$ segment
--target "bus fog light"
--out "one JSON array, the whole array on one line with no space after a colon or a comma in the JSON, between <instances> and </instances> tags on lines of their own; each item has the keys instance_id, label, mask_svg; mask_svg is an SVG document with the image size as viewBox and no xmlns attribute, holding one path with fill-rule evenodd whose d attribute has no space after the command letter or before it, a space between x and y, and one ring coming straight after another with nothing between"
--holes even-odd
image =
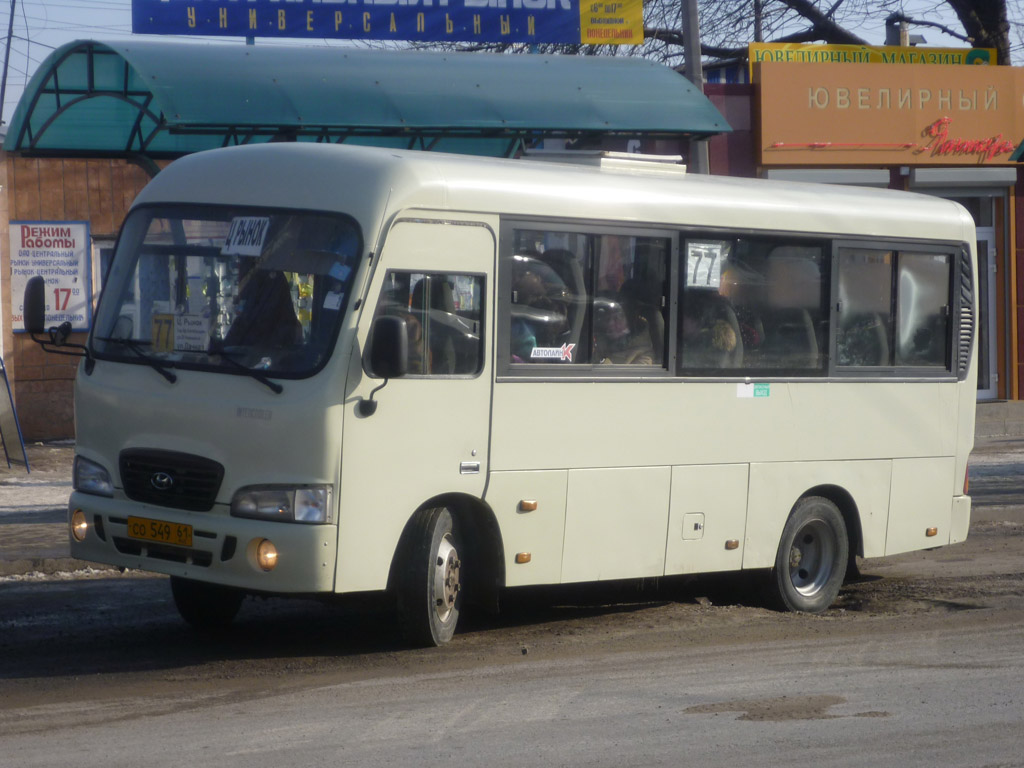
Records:
<instances>
[{"instance_id":1,"label":"bus fog light","mask_svg":"<svg viewBox=\"0 0 1024 768\"><path fill-rule=\"evenodd\" d=\"M278 553L275 545L269 539L262 539L256 544L255 553L255 557L258 567L264 571L268 572L272 570L276 567L278 558Z\"/></svg>"},{"instance_id":2,"label":"bus fog light","mask_svg":"<svg viewBox=\"0 0 1024 768\"><path fill-rule=\"evenodd\" d=\"M77 509L72 513L70 523L72 535L76 541L81 542L85 540L89 527L85 513L81 509Z\"/></svg>"}]
</instances>

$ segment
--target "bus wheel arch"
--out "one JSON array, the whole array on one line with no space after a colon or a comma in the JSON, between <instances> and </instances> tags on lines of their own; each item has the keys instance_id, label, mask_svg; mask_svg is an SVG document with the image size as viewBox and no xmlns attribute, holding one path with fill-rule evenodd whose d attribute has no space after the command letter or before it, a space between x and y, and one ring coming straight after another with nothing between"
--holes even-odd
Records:
<instances>
[{"instance_id":1,"label":"bus wheel arch","mask_svg":"<svg viewBox=\"0 0 1024 768\"><path fill-rule=\"evenodd\" d=\"M864 552L863 535L859 507L851 494L844 488L834 485L822 485L808 490L801 498L811 496L818 496L826 498L836 505L842 515L846 528L848 540L848 556L845 575L845 581L856 581L860 575L857 557L864 558Z\"/></svg>"},{"instance_id":2,"label":"bus wheel arch","mask_svg":"<svg viewBox=\"0 0 1024 768\"><path fill-rule=\"evenodd\" d=\"M850 541L846 521L838 505L830 497L818 495L804 495L794 505L783 529L774 565L769 574L767 593L769 600L779 609L808 613L820 613L828 609L837 596L846 573Z\"/></svg>"},{"instance_id":3,"label":"bus wheel arch","mask_svg":"<svg viewBox=\"0 0 1024 768\"><path fill-rule=\"evenodd\" d=\"M424 502L409 518L394 553L389 574L388 589L395 597L402 631L409 641L418 645L442 645L451 638L462 606L467 604L493 611L497 609L498 591L504 579L503 551L496 519L488 507L479 500L462 494L445 494ZM454 611L450 616L442 607L430 612L426 605L449 600Z\"/></svg>"}]
</instances>

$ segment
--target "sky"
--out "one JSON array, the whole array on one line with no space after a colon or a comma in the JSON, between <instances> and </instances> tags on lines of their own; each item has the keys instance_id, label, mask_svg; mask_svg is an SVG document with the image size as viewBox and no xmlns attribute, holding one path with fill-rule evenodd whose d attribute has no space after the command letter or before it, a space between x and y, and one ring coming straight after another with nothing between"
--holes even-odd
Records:
<instances>
[{"instance_id":1,"label":"sky","mask_svg":"<svg viewBox=\"0 0 1024 768\"><path fill-rule=\"evenodd\" d=\"M14 0L14 21L2 115L4 125L9 122L26 84L43 60L56 48L65 43L78 39L119 40L131 38L131 0ZM963 43L947 37L932 29L921 30L930 46L963 47ZM871 43L881 45L884 41L884 23L868 27L855 31ZM0 0L0 22L2 22L0 48L5 48L7 25L11 16L11 0ZM958 28L958 24L954 20L945 22L952 28ZM310 45L313 41L303 40L294 43ZM908 0L907 6L913 6L913 0ZM166 40L175 38L161 37Z\"/></svg>"}]
</instances>

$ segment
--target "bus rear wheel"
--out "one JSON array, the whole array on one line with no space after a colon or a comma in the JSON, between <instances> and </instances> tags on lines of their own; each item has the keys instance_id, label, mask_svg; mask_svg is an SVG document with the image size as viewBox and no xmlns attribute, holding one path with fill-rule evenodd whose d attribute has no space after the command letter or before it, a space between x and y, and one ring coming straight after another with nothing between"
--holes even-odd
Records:
<instances>
[{"instance_id":1,"label":"bus rear wheel","mask_svg":"<svg viewBox=\"0 0 1024 768\"><path fill-rule=\"evenodd\" d=\"M849 546L846 527L841 513L833 502L823 497L806 497L796 503L783 530L775 563L769 582L769 598L779 609L809 613L822 613L836 600L846 572Z\"/></svg>"},{"instance_id":2,"label":"bus rear wheel","mask_svg":"<svg viewBox=\"0 0 1024 768\"><path fill-rule=\"evenodd\" d=\"M172 576L170 580L173 599L178 612L187 623L196 629L208 632L216 632L226 630L231 624L239 611L245 595L243 591L234 588Z\"/></svg>"},{"instance_id":3,"label":"bus rear wheel","mask_svg":"<svg viewBox=\"0 0 1024 768\"><path fill-rule=\"evenodd\" d=\"M397 596L399 622L404 636L410 643L420 646L441 646L452 638L458 621L462 599L462 564L459 552L460 541L455 520L448 508L423 509L416 513L407 530L409 536L404 561L400 566Z\"/></svg>"}]
</instances>

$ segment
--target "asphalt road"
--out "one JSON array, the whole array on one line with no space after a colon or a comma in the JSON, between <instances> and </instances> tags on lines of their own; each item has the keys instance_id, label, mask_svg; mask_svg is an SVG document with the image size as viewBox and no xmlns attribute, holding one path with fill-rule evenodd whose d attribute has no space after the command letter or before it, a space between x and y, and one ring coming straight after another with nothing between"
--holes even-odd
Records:
<instances>
[{"instance_id":1,"label":"asphalt road","mask_svg":"<svg viewBox=\"0 0 1024 768\"><path fill-rule=\"evenodd\" d=\"M1013 444L977 454L971 466L975 511L970 538L960 546L863 563L865 579L845 587L835 608L818 617L777 613L760 607L737 579L708 579L515 593L500 617L471 617L449 647L409 651L398 643L386 605L247 600L233 634L212 639L195 635L178 620L162 577L136 575L0 581L0 766L246 766L717 766L798 764L832 766L1024 766L1024 453Z\"/></svg>"}]
</instances>

